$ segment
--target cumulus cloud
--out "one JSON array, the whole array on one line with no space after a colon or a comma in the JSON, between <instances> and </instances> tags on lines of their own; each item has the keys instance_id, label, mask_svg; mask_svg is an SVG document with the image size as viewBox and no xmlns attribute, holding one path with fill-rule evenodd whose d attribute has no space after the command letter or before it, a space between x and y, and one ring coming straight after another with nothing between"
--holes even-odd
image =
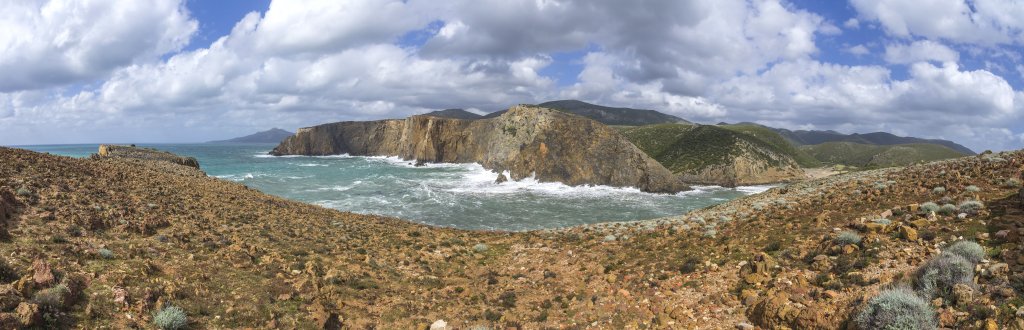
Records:
<instances>
[{"instance_id":1,"label":"cumulus cloud","mask_svg":"<svg viewBox=\"0 0 1024 330\"><path fill-rule=\"evenodd\" d=\"M981 44L990 46L1001 44L1020 44L1024 42L1024 2L1009 0L849 0L862 18L879 22L886 32L897 37L908 38L912 36L920 36L933 39L942 39L957 43Z\"/></svg>"},{"instance_id":2,"label":"cumulus cloud","mask_svg":"<svg viewBox=\"0 0 1024 330\"><path fill-rule=\"evenodd\" d=\"M938 42L926 40L916 41L910 44L890 44L886 46L884 58L886 62L896 64L906 64L923 61L956 62L959 60L959 53L956 51Z\"/></svg>"},{"instance_id":3,"label":"cumulus cloud","mask_svg":"<svg viewBox=\"0 0 1024 330\"><path fill-rule=\"evenodd\" d=\"M843 50L848 53L859 56L870 54L870 50L864 45L860 44L854 46L848 47Z\"/></svg>"},{"instance_id":4,"label":"cumulus cloud","mask_svg":"<svg viewBox=\"0 0 1024 330\"><path fill-rule=\"evenodd\" d=\"M43 6L101 7L108 2L18 2L13 11L0 12L0 26L19 32L0 36L0 72L19 72L15 77L0 77L0 125L0 143L88 142L100 137L152 141L183 141L186 135L212 139L274 126L295 128L330 121L393 118L444 108L473 108L491 112L515 104L569 98L610 105L655 109L700 122L751 121L791 128L815 128L865 132L877 130L962 140L975 148L998 141L1016 142L1014 128L1006 127L1024 112L1024 96L992 71L963 69L956 50L1011 58L1016 52L997 53L991 44L1013 43L1019 35L1011 7L992 9L1003 2L978 0L965 8L977 19L964 23L935 5L908 5L896 0L852 0L859 16L841 24L847 29L879 25L891 36L883 40L885 63L902 64L898 80L886 65L835 65L820 57L819 44L861 56L857 61L877 59L862 39L845 44L841 30L818 15L782 0L648 1L644 5L612 0L411 0L273 1L266 12L247 14L230 32L207 47L180 52L197 27L180 2L164 0L145 5L124 1L109 10L54 10L62 19L45 20ZM577 80L561 83L541 73L554 64L560 52L582 53ZM947 15L960 32L922 20L907 10ZM108 26L93 21L114 21L117 12L132 13L127 21ZM968 36L970 32L998 31L1002 37ZM34 52L51 55L30 58L7 55ZM420 36L416 42L399 42L411 33ZM91 38L101 32L112 38Z\"/></svg>"},{"instance_id":5,"label":"cumulus cloud","mask_svg":"<svg viewBox=\"0 0 1024 330\"><path fill-rule=\"evenodd\" d=\"M49 87L100 78L114 69L137 62L153 60L160 55L180 49L187 44L197 27L197 21L191 20L181 0L129 1L98 0L93 1L51 0L45 1L14 0L5 2L0 14L0 56L0 92Z\"/></svg>"},{"instance_id":6,"label":"cumulus cloud","mask_svg":"<svg viewBox=\"0 0 1024 330\"><path fill-rule=\"evenodd\" d=\"M762 74L737 77L714 88L712 98L732 110L731 117L743 120L758 121L786 127L810 126L820 128L828 127L853 132L863 132L880 130L927 137L950 138L974 147L1009 148L1015 145L1012 140L991 140L991 131L1006 122L1019 119L1024 108L1024 93L1014 91L1005 79L983 70L962 71L957 64L948 62L939 67L923 61L912 65L906 80L894 80L889 69L879 66L847 66L810 61L779 63Z\"/></svg>"}]
</instances>

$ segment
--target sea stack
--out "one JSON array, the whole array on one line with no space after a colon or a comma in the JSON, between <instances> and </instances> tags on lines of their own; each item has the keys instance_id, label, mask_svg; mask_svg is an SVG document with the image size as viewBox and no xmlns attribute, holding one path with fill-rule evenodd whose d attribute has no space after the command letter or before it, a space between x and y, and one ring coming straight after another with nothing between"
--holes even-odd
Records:
<instances>
[{"instance_id":1,"label":"sea stack","mask_svg":"<svg viewBox=\"0 0 1024 330\"><path fill-rule=\"evenodd\" d=\"M615 130L591 119L537 106L520 105L495 118L475 120L464 120L421 115L399 120L388 120L334 123L302 128L271 151L271 155L326 155L345 154L365 156L396 156L421 162L478 163L488 169L500 172L509 171L512 181L534 176L540 181L564 183L568 185L604 185L620 187L635 187L647 192L673 193L690 189L681 180L656 161L650 158Z\"/></svg>"}]
</instances>

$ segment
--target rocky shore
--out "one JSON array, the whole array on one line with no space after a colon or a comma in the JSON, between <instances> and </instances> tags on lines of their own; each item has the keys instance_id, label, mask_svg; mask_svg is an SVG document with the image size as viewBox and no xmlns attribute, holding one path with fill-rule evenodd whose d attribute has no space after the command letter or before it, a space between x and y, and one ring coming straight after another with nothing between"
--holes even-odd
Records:
<instances>
[{"instance_id":1,"label":"rocky shore","mask_svg":"<svg viewBox=\"0 0 1024 330\"><path fill-rule=\"evenodd\" d=\"M650 158L613 129L590 119L550 109L533 106L515 106L500 116L492 119L465 120L427 116L413 116L403 120L389 120L358 122L343 122L302 128L271 151L271 155L331 155L340 154L382 156L396 156L419 162L479 163L486 168L499 173L508 171L513 181L534 176L540 181L561 182L570 185L604 185L622 187L635 187L647 192L673 193L690 189L682 181L656 161Z\"/></svg>"},{"instance_id":2,"label":"rocky shore","mask_svg":"<svg viewBox=\"0 0 1024 330\"><path fill-rule=\"evenodd\" d=\"M677 328L772 329L791 328L856 329L858 316L882 288L915 284L919 267L949 251L950 243L967 239L980 243L985 252L965 281L949 287L950 295L926 301L936 327L998 329L1024 326L1024 309L1020 301L1024 280L1024 203L1020 188L1024 152L990 154L903 168L851 173L798 183L676 217L519 233L468 231L424 226L392 218L346 213L266 195L245 186L169 168L185 166L118 158L75 159L0 147L0 217L7 232L0 250L0 327L154 328L155 317L172 306L180 308L191 328L399 328L406 329Z\"/></svg>"}]
</instances>

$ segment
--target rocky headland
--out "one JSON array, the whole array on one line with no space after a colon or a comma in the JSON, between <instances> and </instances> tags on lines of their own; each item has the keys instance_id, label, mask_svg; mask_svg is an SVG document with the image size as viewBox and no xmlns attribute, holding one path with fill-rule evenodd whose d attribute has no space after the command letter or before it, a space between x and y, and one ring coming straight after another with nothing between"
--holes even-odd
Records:
<instances>
[{"instance_id":1,"label":"rocky headland","mask_svg":"<svg viewBox=\"0 0 1024 330\"><path fill-rule=\"evenodd\" d=\"M593 120L559 111L533 106L514 106L500 116L488 119L464 120L431 116L412 116L405 119L356 122L342 122L302 128L271 151L271 155L333 155L340 154L382 156L396 156L419 162L477 163L498 173L507 172L514 181L533 176L540 181L560 182L570 185L603 185L623 187L635 187L648 192L673 193L689 189L679 178L644 153L613 129Z\"/></svg>"}]
</instances>

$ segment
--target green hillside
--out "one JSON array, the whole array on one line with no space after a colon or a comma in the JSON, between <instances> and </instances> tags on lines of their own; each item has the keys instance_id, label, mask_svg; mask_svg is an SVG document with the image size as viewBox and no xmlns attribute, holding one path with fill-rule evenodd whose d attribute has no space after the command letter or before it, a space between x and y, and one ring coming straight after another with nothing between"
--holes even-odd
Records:
<instances>
[{"instance_id":1,"label":"green hillside","mask_svg":"<svg viewBox=\"0 0 1024 330\"><path fill-rule=\"evenodd\" d=\"M790 155L801 167L819 167L822 165L820 161L795 146L774 130L768 127L754 124L732 124L730 125L719 125L719 127L725 128L733 131L753 136L779 150L783 153Z\"/></svg>"},{"instance_id":2,"label":"green hillside","mask_svg":"<svg viewBox=\"0 0 1024 330\"><path fill-rule=\"evenodd\" d=\"M667 168L676 173L696 171L707 167L720 165L730 162L732 157L736 156L746 151L740 147L740 142L745 142L761 150L786 155L790 154L782 149L751 135L737 131L716 126L704 125L670 124L659 124L629 128L619 127L620 131L635 145Z\"/></svg>"},{"instance_id":3,"label":"green hillside","mask_svg":"<svg viewBox=\"0 0 1024 330\"><path fill-rule=\"evenodd\" d=\"M877 145L849 142L827 142L821 144L805 146L801 146L800 149L824 163L848 165L862 167L881 167L904 166L924 162L967 156L968 155L941 145L925 143L890 145Z\"/></svg>"}]
</instances>

